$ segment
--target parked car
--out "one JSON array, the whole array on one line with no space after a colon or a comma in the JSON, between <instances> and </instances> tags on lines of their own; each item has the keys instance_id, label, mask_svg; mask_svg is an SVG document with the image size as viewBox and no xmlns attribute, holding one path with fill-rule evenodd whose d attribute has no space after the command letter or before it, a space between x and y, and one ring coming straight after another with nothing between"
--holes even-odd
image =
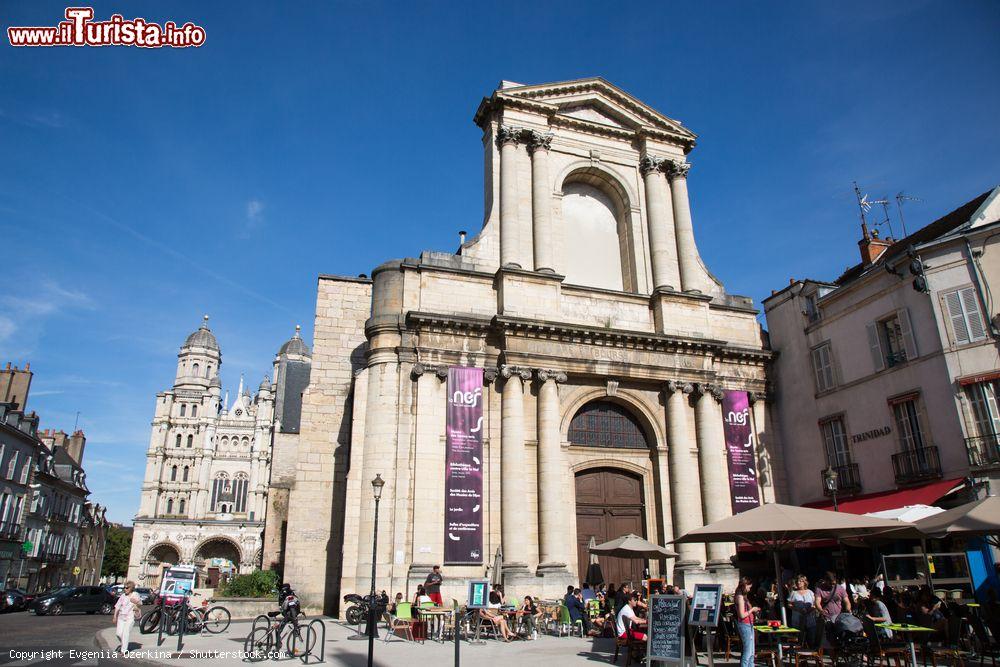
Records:
<instances>
[{"instance_id":1,"label":"parked car","mask_svg":"<svg viewBox=\"0 0 1000 667\"><path fill-rule=\"evenodd\" d=\"M123 584L114 584L105 586L110 593L116 597L120 596L124 586Z\"/></svg>"},{"instance_id":2,"label":"parked car","mask_svg":"<svg viewBox=\"0 0 1000 667\"><path fill-rule=\"evenodd\" d=\"M22 589L18 588L12 588L2 592L0 599L0 610L5 611L22 611L28 609L34 597Z\"/></svg>"},{"instance_id":3,"label":"parked car","mask_svg":"<svg viewBox=\"0 0 1000 667\"><path fill-rule=\"evenodd\" d=\"M80 586L78 587L63 587L36 597L32 604L32 608L37 615L58 615L75 612L111 614L114 607L114 597L104 588L96 586Z\"/></svg>"},{"instance_id":4,"label":"parked car","mask_svg":"<svg viewBox=\"0 0 1000 667\"><path fill-rule=\"evenodd\" d=\"M145 605L150 604L155 604L158 596L157 592L147 587L137 587L134 591L140 595L141 604Z\"/></svg>"}]
</instances>

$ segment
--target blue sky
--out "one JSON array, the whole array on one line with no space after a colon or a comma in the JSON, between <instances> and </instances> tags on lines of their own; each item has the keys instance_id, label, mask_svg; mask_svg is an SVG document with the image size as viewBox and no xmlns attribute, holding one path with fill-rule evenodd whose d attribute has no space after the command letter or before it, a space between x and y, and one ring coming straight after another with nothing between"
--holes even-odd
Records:
<instances>
[{"instance_id":1,"label":"blue sky","mask_svg":"<svg viewBox=\"0 0 1000 667\"><path fill-rule=\"evenodd\" d=\"M178 347L207 312L223 351L223 383L232 390L243 372L254 387L297 322L311 341L317 273L357 275L388 259L456 248L458 230L478 231L482 218L481 134L471 120L478 103L502 79L536 83L600 75L700 134L689 181L696 234L704 260L732 291L759 300L794 277L832 278L857 259L858 223L850 185L855 178L876 196L904 191L920 198L905 210L911 231L1000 182L1000 46L1000 2L900 2L688 2L328 3L95 2L98 20L113 13L204 25L208 40L201 49L13 49L4 41L0 49L0 226L4 288L0 295L0 362L31 363L36 374L30 406L42 415L42 427L72 429L77 410L88 440L85 462L93 495L116 521L129 521L137 508L155 393L171 385ZM66 4L0 0L0 24L56 25Z\"/></svg>"}]
</instances>

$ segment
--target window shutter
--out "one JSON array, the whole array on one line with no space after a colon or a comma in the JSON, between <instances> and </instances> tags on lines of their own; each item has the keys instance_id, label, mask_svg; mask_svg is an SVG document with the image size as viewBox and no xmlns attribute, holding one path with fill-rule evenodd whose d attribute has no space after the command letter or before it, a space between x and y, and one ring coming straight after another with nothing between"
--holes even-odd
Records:
<instances>
[{"instance_id":1,"label":"window shutter","mask_svg":"<svg viewBox=\"0 0 1000 667\"><path fill-rule=\"evenodd\" d=\"M822 348L816 348L811 351L813 367L817 390L822 391L826 388L823 375L823 369L821 357L821 352Z\"/></svg>"},{"instance_id":2,"label":"window shutter","mask_svg":"<svg viewBox=\"0 0 1000 667\"><path fill-rule=\"evenodd\" d=\"M912 360L918 358L918 352L912 330L908 309L904 308L899 311L898 315L900 326L900 331L903 341L904 348L907 360Z\"/></svg>"},{"instance_id":3,"label":"window shutter","mask_svg":"<svg viewBox=\"0 0 1000 667\"><path fill-rule=\"evenodd\" d=\"M869 344L873 363L874 371L879 372L885 368L885 361L882 352L881 345L877 328L877 323L872 322L866 325Z\"/></svg>"},{"instance_id":4,"label":"window shutter","mask_svg":"<svg viewBox=\"0 0 1000 667\"><path fill-rule=\"evenodd\" d=\"M976 293L973 287L968 287L958 291L966 314L966 321L968 329L970 341L978 341L986 338L986 329L982 318Z\"/></svg>"},{"instance_id":5,"label":"window shutter","mask_svg":"<svg viewBox=\"0 0 1000 667\"><path fill-rule=\"evenodd\" d=\"M945 294L944 299L948 312L948 317L951 323L955 345L961 345L966 344L970 341L969 332L963 310L962 300L958 291L953 291Z\"/></svg>"},{"instance_id":6,"label":"window shutter","mask_svg":"<svg viewBox=\"0 0 1000 667\"><path fill-rule=\"evenodd\" d=\"M23 485L27 483L29 472L29 462L25 462L22 471L21 477L19 483Z\"/></svg>"}]
</instances>

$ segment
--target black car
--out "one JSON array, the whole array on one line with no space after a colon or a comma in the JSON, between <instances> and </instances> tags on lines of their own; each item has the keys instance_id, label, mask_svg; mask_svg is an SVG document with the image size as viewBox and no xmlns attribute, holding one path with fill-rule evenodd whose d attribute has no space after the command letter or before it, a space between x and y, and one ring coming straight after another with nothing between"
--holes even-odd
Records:
<instances>
[{"instance_id":1,"label":"black car","mask_svg":"<svg viewBox=\"0 0 1000 667\"><path fill-rule=\"evenodd\" d=\"M63 613L77 612L111 614L114 608L115 597L104 588L96 586L80 586L78 587L63 587L44 594L38 595L32 603L32 608L37 615L59 615Z\"/></svg>"},{"instance_id":2,"label":"black car","mask_svg":"<svg viewBox=\"0 0 1000 667\"><path fill-rule=\"evenodd\" d=\"M34 597L26 593L23 589L15 588L11 588L0 593L0 611L22 611L28 608Z\"/></svg>"}]
</instances>

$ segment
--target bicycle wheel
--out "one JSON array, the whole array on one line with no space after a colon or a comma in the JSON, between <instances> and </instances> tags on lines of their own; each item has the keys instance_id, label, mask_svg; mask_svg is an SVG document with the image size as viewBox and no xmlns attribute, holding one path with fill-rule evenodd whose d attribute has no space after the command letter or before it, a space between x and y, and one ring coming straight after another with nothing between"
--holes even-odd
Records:
<instances>
[{"instance_id":1,"label":"bicycle wheel","mask_svg":"<svg viewBox=\"0 0 1000 667\"><path fill-rule=\"evenodd\" d=\"M141 634L150 634L156 632L161 619L161 612L159 608L153 608L142 615L139 622L139 626Z\"/></svg>"},{"instance_id":2,"label":"bicycle wheel","mask_svg":"<svg viewBox=\"0 0 1000 667\"><path fill-rule=\"evenodd\" d=\"M272 649L272 637L270 628L255 628L245 641L244 646L245 659L250 662L259 662L268 658Z\"/></svg>"},{"instance_id":3,"label":"bicycle wheel","mask_svg":"<svg viewBox=\"0 0 1000 667\"><path fill-rule=\"evenodd\" d=\"M285 640L285 647L287 654L291 657L300 657L311 654L316 641L316 634L308 632L307 626L295 624L291 626Z\"/></svg>"},{"instance_id":4,"label":"bicycle wheel","mask_svg":"<svg viewBox=\"0 0 1000 667\"><path fill-rule=\"evenodd\" d=\"M231 621L231 613L225 607L215 606L206 610L203 615L204 620L203 625L206 631L213 634L218 634L228 629Z\"/></svg>"}]
</instances>

